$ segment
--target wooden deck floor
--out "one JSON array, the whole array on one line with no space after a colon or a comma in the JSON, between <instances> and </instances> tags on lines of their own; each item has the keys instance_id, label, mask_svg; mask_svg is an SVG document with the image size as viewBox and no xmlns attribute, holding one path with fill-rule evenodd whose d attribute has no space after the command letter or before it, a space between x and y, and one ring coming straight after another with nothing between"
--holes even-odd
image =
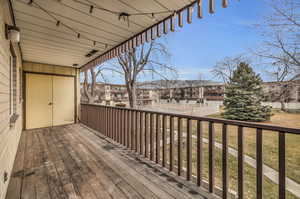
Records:
<instances>
[{"instance_id":1,"label":"wooden deck floor","mask_svg":"<svg viewBox=\"0 0 300 199\"><path fill-rule=\"evenodd\" d=\"M6 198L9 199L59 199L76 198L80 199L111 198L121 199L124 198L161 198L165 199L172 198L211 198L211 196L204 193L199 189L190 186L178 178L132 153L119 146L112 143L104 137L100 135L80 124L26 131L23 132L14 166L14 172L10 182Z\"/></svg>"}]
</instances>

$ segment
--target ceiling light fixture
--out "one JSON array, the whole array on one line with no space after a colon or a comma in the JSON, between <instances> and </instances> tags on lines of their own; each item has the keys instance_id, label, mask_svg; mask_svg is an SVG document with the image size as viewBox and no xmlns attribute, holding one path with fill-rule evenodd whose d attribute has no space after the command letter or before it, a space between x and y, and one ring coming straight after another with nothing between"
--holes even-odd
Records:
<instances>
[{"instance_id":1,"label":"ceiling light fixture","mask_svg":"<svg viewBox=\"0 0 300 199\"><path fill-rule=\"evenodd\" d=\"M94 7L92 4L90 7L89 13L92 14Z\"/></svg>"},{"instance_id":2,"label":"ceiling light fixture","mask_svg":"<svg viewBox=\"0 0 300 199\"><path fill-rule=\"evenodd\" d=\"M15 43L18 43L20 40L20 29L18 27L11 25L5 24L5 37L6 39L11 41Z\"/></svg>"},{"instance_id":3,"label":"ceiling light fixture","mask_svg":"<svg viewBox=\"0 0 300 199\"><path fill-rule=\"evenodd\" d=\"M123 12L121 13L120 13L118 18L120 19L118 20L124 19L122 20L127 21L128 25L129 28L129 20L130 14Z\"/></svg>"},{"instance_id":4,"label":"ceiling light fixture","mask_svg":"<svg viewBox=\"0 0 300 199\"><path fill-rule=\"evenodd\" d=\"M90 57L99 51L94 49L92 50L85 55L85 57Z\"/></svg>"},{"instance_id":5,"label":"ceiling light fixture","mask_svg":"<svg viewBox=\"0 0 300 199\"><path fill-rule=\"evenodd\" d=\"M154 22L158 21L157 20L154 13L152 13L151 16L152 21Z\"/></svg>"}]
</instances>

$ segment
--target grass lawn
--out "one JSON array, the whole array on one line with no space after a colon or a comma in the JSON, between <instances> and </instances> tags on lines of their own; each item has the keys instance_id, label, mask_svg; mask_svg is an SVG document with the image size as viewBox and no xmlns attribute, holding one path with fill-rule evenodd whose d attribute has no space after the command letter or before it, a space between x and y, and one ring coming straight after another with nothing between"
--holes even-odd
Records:
<instances>
[{"instance_id":1,"label":"grass lawn","mask_svg":"<svg viewBox=\"0 0 300 199\"><path fill-rule=\"evenodd\" d=\"M286 134L286 173L288 177L299 183L300 183L300 136L298 135ZM263 154L264 164L278 171L278 133L270 131L263 131ZM295 128L300 128L300 114L299 114L277 112L272 116L271 121L263 123L269 124ZM255 198L256 190L256 170L245 163L245 198ZM244 128L244 150L246 154L254 158L256 157L256 129ZM232 190L237 190L237 159L230 155L229 158L229 176L230 181L229 185ZM264 177L264 198L278 198L278 186L266 177ZM216 185L220 187L222 186L222 150L215 148L216 153L215 158L216 166L215 164L216 174ZM228 126L229 140L229 146L237 149L237 126ZM204 144L204 162L203 173L205 178L208 179L208 148L207 144ZM216 141L222 143L222 124L214 124ZM196 141L194 138L193 143L193 170L195 173L196 165ZM204 137L208 139L208 123L203 121L204 133ZM196 122L192 120L192 133L196 135ZM182 131L186 133L186 121L183 119ZM289 193L287 193L287 198L298 198ZM175 118L174 125L174 129L177 130L177 118ZM207 117L222 117L219 115L211 115ZM183 149L182 154L185 156L187 149ZM175 149L175 162L177 158L177 152ZM186 143L185 137L182 142Z\"/></svg>"},{"instance_id":2,"label":"grass lawn","mask_svg":"<svg viewBox=\"0 0 300 199\"><path fill-rule=\"evenodd\" d=\"M300 135L286 134L286 162L287 176L292 179L299 183L300 183L300 145L299 147L300 139ZM273 168L277 170L278 168L278 133L271 131L263 131L263 151L264 163ZM285 113L281 112L277 112L272 116L271 121L265 122L261 122L263 123L282 126L294 128L300 128L300 114ZM255 129L246 128L244 129L245 135L245 153L255 158L256 154L255 152L256 148L256 138ZM237 127L229 126L229 145L232 147L237 148ZM221 143L221 125L215 125L216 132L216 140ZM205 124L205 136L208 137L208 128Z\"/></svg>"}]
</instances>

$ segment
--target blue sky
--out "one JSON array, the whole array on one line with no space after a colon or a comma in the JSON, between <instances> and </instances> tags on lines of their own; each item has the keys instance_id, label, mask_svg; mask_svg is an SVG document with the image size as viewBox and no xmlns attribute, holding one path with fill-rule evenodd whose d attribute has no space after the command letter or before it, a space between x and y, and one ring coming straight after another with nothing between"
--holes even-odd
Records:
<instances>
[{"instance_id":1,"label":"blue sky","mask_svg":"<svg viewBox=\"0 0 300 199\"><path fill-rule=\"evenodd\" d=\"M263 18L269 11L269 7L261 0L243 0L239 1L231 0L228 9L221 8L221 5L216 5L216 13L212 15L207 12L207 9L204 10L204 19L198 19L195 15L192 24L187 24L182 28L177 28L176 32L168 34L162 39L166 42L171 55L171 63L176 66L180 74L180 79L197 79L200 71L206 79L212 79L213 77L210 72L215 63L227 56L233 56L245 53L249 53L250 49L255 49L261 42L260 32L253 26L263 20ZM261 73L259 66L256 70L259 73ZM207 8L206 3L204 8ZM261 75L264 76L263 72Z\"/></svg>"},{"instance_id":2,"label":"blue sky","mask_svg":"<svg viewBox=\"0 0 300 199\"><path fill-rule=\"evenodd\" d=\"M263 17L270 13L270 8L264 0L230 0L228 8L225 9L221 7L221 0L216 0L216 14L208 14L208 1L204 1L204 15L203 19L198 19L196 10L195 8L192 24L187 24L185 19L183 28L176 27L176 32L168 34L159 39L166 44L171 55L170 63L176 67L179 73L179 79L198 79L199 73L202 73L204 79L220 81L214 78L211 72L213 66L219 61L229 56L233 56L250 53L250 50L258 47L262 41L260 34L255 25L263 21ZM256 72L261 74L261 77L265 80L270 80L263 71L263 66L256 65L254 68ZM123 83L123 80L115 74L108 79L113 83ZM151 77L142 76L139 81L144 81L151 80Z\"/></svg>"}]
</instances>

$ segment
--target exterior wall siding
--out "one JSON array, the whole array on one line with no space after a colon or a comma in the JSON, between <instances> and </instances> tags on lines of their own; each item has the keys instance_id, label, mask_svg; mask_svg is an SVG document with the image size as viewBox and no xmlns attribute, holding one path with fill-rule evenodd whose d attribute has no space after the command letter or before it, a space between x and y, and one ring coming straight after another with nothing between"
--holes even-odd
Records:
<instances>
[{"instance_id":1,"label":"exterior wall siding","mask_svg":"<svg viewBox=\"0 0 300 199\"><path fill-rule=\"evenodd\" d=\"M63 75L71 75L75 76L76 74L76 69L74 68L61 66L45 64L32 62L24 61L23 64L23 70L29 72L45 73Z\"/></svg>"},{"instance_id":2,"label":"exterior wall siding","mask_svg":"<svg viewBox=\"0 0 300 199\"><path fill-rule=\"evenodd\" d=\"M13 44L13 48L16 55L16 68L14 68L12 72L16 75L12 82L12 89L14 94L10 96L10 91L9 87L10 83L10 42L5 37L4 23L12 25L13 21L11 17L9 6L9 2L6 0L0 0L0 180L0 199L6 198L5 197L10 178L14 160L16 153L20 137L22 130L22 100L20 100L20 94L21 90L20 85L20 73L18 72L22 67L21 55L19 50L18 45ZM10 126L10 97L13 104L13 112L19 115L19 116L14 125ZM4 181L4 174L7 173L9 178L5 183Z\"/></svg>"}]
</instances>

